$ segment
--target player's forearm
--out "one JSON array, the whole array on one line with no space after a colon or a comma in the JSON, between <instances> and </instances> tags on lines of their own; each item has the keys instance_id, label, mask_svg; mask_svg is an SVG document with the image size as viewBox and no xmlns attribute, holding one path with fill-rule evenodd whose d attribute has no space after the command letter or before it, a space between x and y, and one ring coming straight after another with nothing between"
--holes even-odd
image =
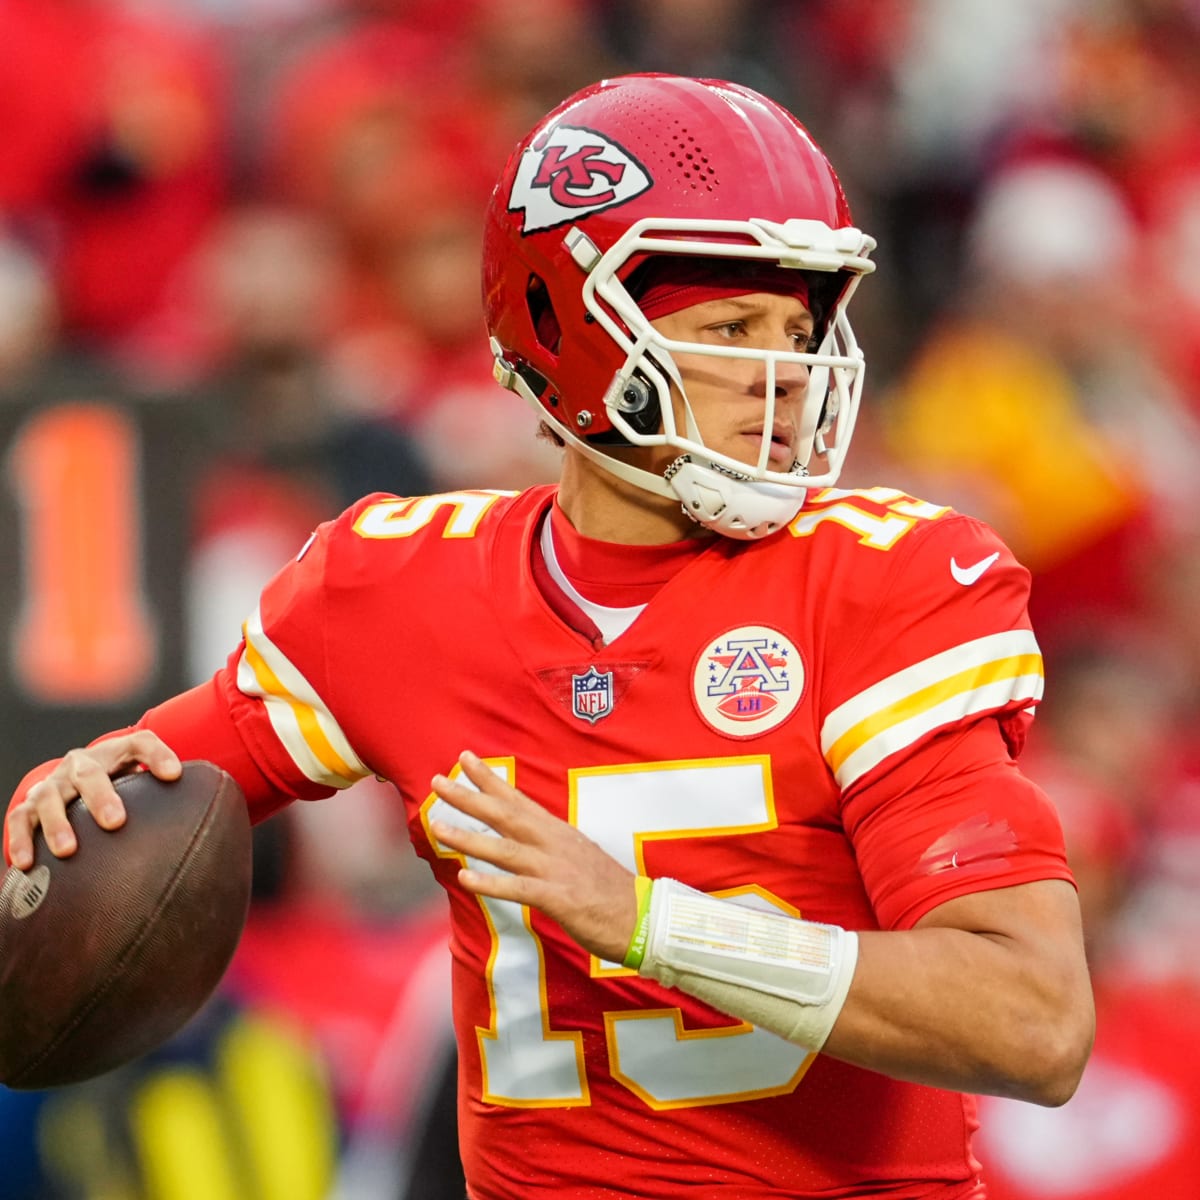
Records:
<instances>
[{"instance_id":1,"label":"player's forearm","mask_svg":"<svg viewBox=\"0 0 1200 1200\"><path fill-rule=\"evenodd\" d=\"M961 897L935 909L918 930L856 933L744 907L664 879L653 883L649 905L640 908L638 930L625 961L647 976L802 1045L892 1077L962 1091L999 1094L1051 1105L1063 1102L1073 1093L1091 1044L1093 1017L1074 890L1062 881L1050 880Z\"/></svg>"},{"instance_id":2,"label":"player's forearm","mask_svg":"<svg viewBox=\"0 0 1200 1200\"><path fill-rule=\"evenodd\" d=\"M1089 990L1076 962L1030 955L1027 948L998 937L951 928L928 928L909 931L860 934L858 966L850 992L823 1050L832 1056L897 1078L956 1090L1001 1095L1051 1105L1063 1103L1074 1092L1090 1047L1093 1027Z\"/></svg>"}]
</instances>

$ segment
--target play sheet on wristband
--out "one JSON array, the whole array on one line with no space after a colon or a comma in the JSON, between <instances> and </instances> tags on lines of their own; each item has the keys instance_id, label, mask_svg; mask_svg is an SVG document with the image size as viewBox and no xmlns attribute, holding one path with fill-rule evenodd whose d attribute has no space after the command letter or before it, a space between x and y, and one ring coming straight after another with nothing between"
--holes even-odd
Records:
<instances>
[{"instance_id":1,"label":"play sheet on wristband","mask_svg":"<svg viewBox=\"0 0 1200 1200\"><path fill-rule=\"evenodd\" d=\"M726 903L719 908L706 898L675 894L670 897L666 936L666 945L682 950L702 951L728 957L828 974L831 969L833 940L831 932L822 926Z\"/></svg>"}]
</instances>

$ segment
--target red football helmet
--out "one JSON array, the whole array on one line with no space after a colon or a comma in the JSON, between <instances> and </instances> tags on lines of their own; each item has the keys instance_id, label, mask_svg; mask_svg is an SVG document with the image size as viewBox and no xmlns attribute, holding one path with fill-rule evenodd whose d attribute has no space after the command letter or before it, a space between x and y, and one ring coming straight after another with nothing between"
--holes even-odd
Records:
<instances>
[{"instance_id":1,"label":"red football helmet","mask_svg":"<svg viewBox=\"0 0 1200 1200\"><path fill-rule=\"evenodd\" d=\"M799 122L777 103L737 83L642 73L603 81L576 93L543 119L513 152L492 195L486 221L483 260L484 302L498 381L532 401L552 430L608 470L657 494L679 499L690 516L721 533L742 538L763 536L793 519L808 489L835 482L854 427L865 365L844 311L860 277L872 271L875 240L853 227L847 203L831 165ZM655 254L738 260L801 271L819 332L814 352L753 351L669 341L653 328L626 285L638 267ZM774 422L774 372L779 361L802 362L811 370L802 419L800 457L789 472L767 469L768 438L756 465L748 465L706 448L692 416L671 351L755 357L766 362L765 429ZM668 445L680 452L664 476L656 475L608 455L604 446ZM672 382L683 397L683 421L677 421L670 399Z\"/></svg>"}]
</instances>

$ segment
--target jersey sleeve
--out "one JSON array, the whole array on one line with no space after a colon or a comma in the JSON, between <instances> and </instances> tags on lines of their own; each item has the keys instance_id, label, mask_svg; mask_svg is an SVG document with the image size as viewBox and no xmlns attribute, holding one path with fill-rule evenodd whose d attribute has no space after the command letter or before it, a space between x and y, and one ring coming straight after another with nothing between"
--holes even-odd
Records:
<instances>
[{"instance_id":1,"label":"jersey sleeve","mask_svg":"<svg viewBox=\"0 0 1200 1200\"><path fill-rule=\"evenodd\" d=\"M890 568L874 586L874 595L851 598L839 641L849 649L824 687L821 750L843 793L851 793L892 762L941 731L988 714L997 718L1015 756L1021 751L1028 722L1043 693L1043 660L1027 614L1030 575L986 524L955 514L924 527L890 553Z\"/></svg>"},{"instance_id":2,"label":"jersey sleeve","mask_svg":"<svg viewBox=\"0 0 1200 1200\"><path fill-rule=\"evenodd\" d=\"M363 507L379 497L369 497L336 519L319 527L294 560L282 568L265 588L256 607L243 624L241 643L217 678L233 722L264 774L299 798L319 798L348 787L373 773L351 744L338 715L336 697L349 695L346 680L339 679L329 646L332 623L338 621L340 635L355 627L353 598L357 590L371 586L355 556L354 521ZM361 637L370 637L369 621L363 621Z\"/></svg>"},{"instance_id":3,"label":"jersey sleeve","mask_svg":"<svg viewBox=\"0 0 1200 1200\"><path fill-rule=\"evenodd\" d=\"M135 727L153 730L183 761L202 759L212 762L228 772L238 784L246 800L252 823L258 824L297 798L316 799L332 793L332 789L311 790L275 773L265 761L256 756L234 722L223 684L223 676L219 673L214 678L147 711Z\"/></svg>"},{"instance_id":4,"label":"jersey sleeve","mask_svg":"<svg viewBox=\"0 0 1200 1200\"><path fill-rule=\"evenodd\" d=\"M851 601L843 638L849 649L823 687L821 751L841 791L843 823L853 843L869 895L882 928L910 926L933 907L957 895L1046 878L1069 878L1058 820L1049 799L1022 774L1015 763L1043 688L1043 660L1027 614L1030 575L989 527L971 518L953 513L895 548L873 594Z\"/></svg>"},{"instance_id":5,"label":"jersey sleeve","mask_svg":"<svg viewBox=\"0 0 1200 1200\"><path fill-rule=\"evenodd\" d=\"M974 723L942 732L876 776L845 802L842 819L853 844L862 877L881 929L911 928L929 911L950 899L980 891L1050 879L1071 881L1059 818L1048 796L1022 773L1010 755L996 721L984 717Z\"/></svg>"}]
</instances>

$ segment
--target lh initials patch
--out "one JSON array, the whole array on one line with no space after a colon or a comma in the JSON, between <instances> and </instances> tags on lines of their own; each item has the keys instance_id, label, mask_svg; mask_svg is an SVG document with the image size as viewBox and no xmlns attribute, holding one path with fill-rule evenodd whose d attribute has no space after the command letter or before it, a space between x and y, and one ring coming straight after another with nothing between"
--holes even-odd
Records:
<instances>
[{"instance_id":1,"label":"lh initials patch","mask_svg":"<svg viewBox=\"0 0 1200 1200\"><path fill-rule=\"evenodd\" d=\"M746 626L731 630L706 643L697 657L693 673L693 700L700 715L715 731L738 738L753 737L779 726L794 712L804 691L805 673L802 658L793 642L776 629L760 626Z\"/></svg>"}]
</instances>

